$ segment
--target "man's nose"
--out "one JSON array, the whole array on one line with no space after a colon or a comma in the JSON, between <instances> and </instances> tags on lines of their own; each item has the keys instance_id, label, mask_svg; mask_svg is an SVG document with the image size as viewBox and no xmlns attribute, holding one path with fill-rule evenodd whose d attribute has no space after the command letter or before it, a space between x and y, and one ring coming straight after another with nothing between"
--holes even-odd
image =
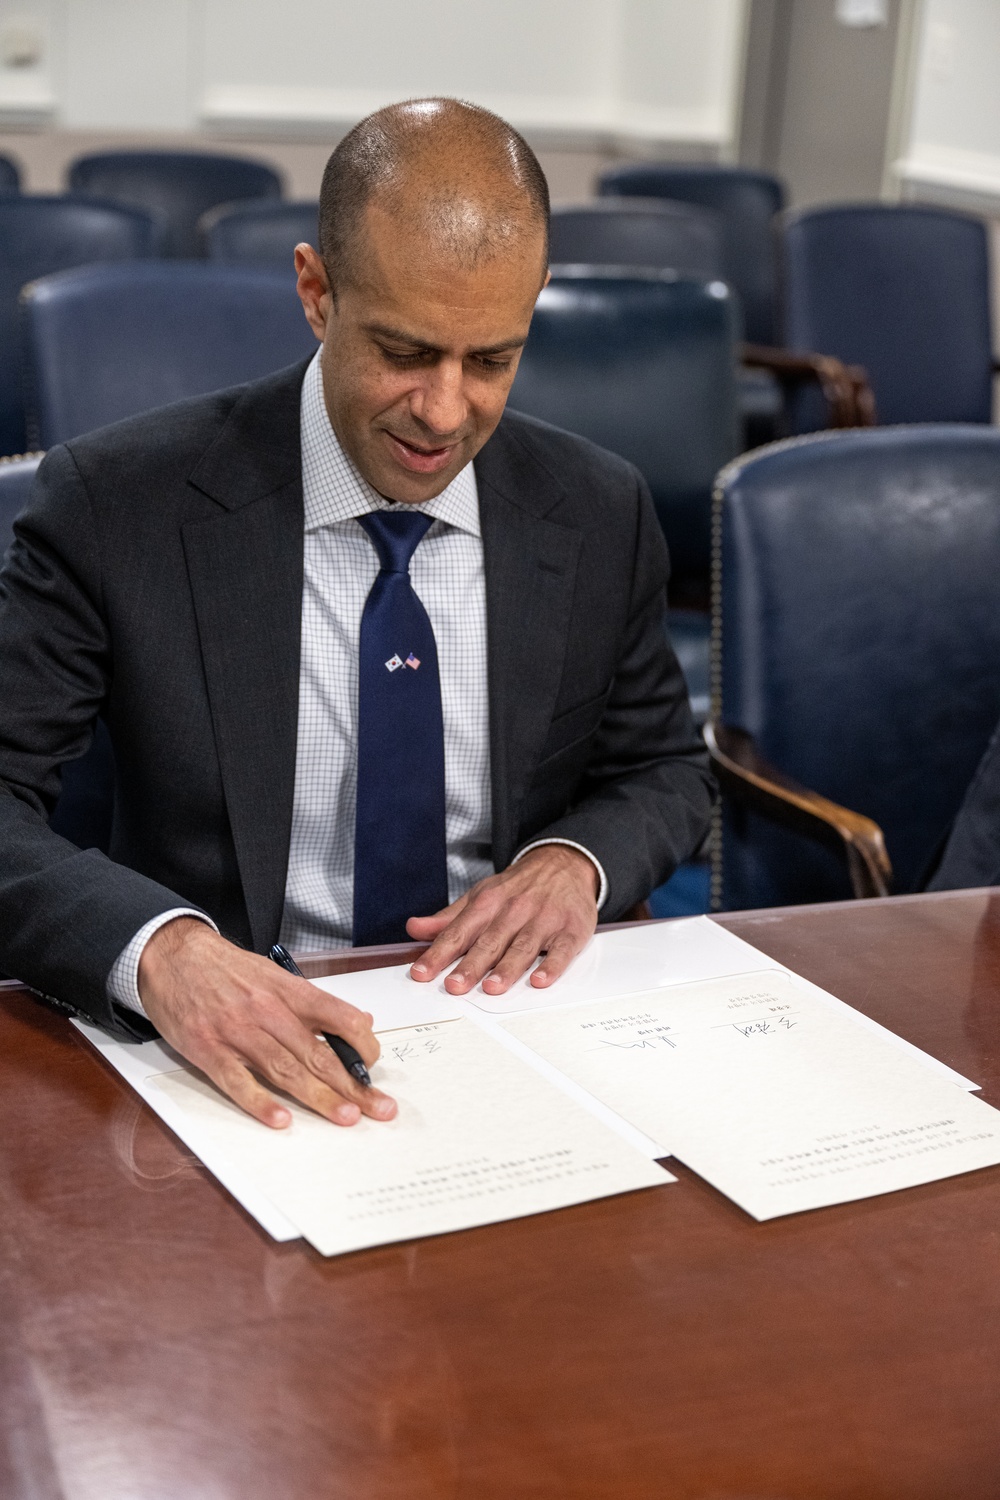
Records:
<instances>
[{"instance_id":1,"label":"man's nose","mask_svg":"<svg viewBox=\"0 0 1000 1500\"><path fill-rule=\"evenodd\" d=\"M436 435L446 436L456 432L463 426L467 415L467 403L464 391L464 374L461 362L444 361L426 373L426 377L411 395L411 411L416 418Z\"/></svg>"}]
</instances>

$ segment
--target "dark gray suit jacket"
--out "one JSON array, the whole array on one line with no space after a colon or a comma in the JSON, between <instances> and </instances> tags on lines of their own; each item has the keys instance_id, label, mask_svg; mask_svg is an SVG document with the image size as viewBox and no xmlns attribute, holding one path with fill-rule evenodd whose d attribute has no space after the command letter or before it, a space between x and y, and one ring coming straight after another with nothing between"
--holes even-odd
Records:
<instances>
[{"instance_id":1,"label":"dark gray suit jacket","mask_svg":"<svg viewBox=\"0 0 1000 1500\"><path fill-rule=\"evenodd\" d=\"M119 953L146 920L180 903L201 908L237 943L264 952L278 938L288 858L295 769L303 552L299 407L303 365L264 380L134 418L54 449L47 455L0 581L0 971L15 975L115 1030L133 1026L105 997L106 976ZM703 838L712 797L705 755L691 723L682 676L663 633L667 553L646 488L632 466L583 440L510 412L476 459L486 571L494 863L503 869L524 842L549 834L577 840L599 857L611 884L604 918L611 921L661 882ZM60 787L60 765L86 749L97 715L105 716L115 749L117 783L110 858L72 846L46 826Z\"/></svg>"}]
</instances>

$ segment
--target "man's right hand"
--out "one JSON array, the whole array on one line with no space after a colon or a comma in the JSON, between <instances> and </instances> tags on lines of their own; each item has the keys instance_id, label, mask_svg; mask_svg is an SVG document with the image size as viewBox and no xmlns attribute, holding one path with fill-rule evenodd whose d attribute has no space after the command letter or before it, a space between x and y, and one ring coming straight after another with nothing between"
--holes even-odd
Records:
<instances>
[{"instance_id":1,"label":"man's right hand","mask_svg":"<svg viewBox=\"0 0 1000 1500\"><path fill-rule=\"evenodd\" d=\"M353 1125L363 1113L381 1121L396 1115L396 1102L375 1088L365 1088L352 1078L318 1032L335 1033L353 1045L370 1069L380 1050L371 1028L372 1017L262 957L236 947L196 918L179 917L161 927L147 943L139 962L138 987L145 1012L165 1040L254 1118L276 1129L291 1124L291 1113L255 1078L256 1074L337 1125Z\"/></svg>"}]
</instances>

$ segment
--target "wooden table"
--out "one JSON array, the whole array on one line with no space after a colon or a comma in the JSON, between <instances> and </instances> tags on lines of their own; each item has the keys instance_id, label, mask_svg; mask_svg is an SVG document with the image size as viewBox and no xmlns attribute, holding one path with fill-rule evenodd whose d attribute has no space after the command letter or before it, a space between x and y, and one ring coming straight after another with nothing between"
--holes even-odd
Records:
<instances>
[{"instance_id":1,"label":"wooden table","mask_svg":"<svg viewBox=\"0 0 1000 1500\"><path fill-rule=\"evenodd\" d=\"M687 1500L840 1500L972 1500L1000 1495L1000 1168L868 1201L759 1224L681 1167L680 1184L506 1224L325 1261L301 1242L275 1246L61 1019L13 988L0 1001L0 1497L14 1500L542 1500ZM982 1083L984 1099L1000 1105L1000 893L977 892L733 915L723 925Z\"/></svg>"}]
</instances>

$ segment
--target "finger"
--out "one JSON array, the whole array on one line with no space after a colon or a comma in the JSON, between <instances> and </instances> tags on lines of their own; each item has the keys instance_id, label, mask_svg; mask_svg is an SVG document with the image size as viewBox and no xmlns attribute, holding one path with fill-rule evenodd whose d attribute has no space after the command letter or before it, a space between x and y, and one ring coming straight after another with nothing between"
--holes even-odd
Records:
<instances>
[{"instance_id":1,"label":"finger","mask_svg":"<svg viewBox=\"0 0 1000 1500\"><path fill-rule=\"evenodd\" d=\"M542 962L532 975L529 982L533 987L546 987L552 984L562 975L590 939L585 936L578 937L563 932L548 945L548 950Z\"/></svg>"},{"instance_id":2,"label":"finger","mask_svg":"<svg viewBox=\"0 0 1000 1500\"><path fill-rule=\"evenodd\" d=\"M340 1125L354 1125L361 1116L360 1106L346 1097L346 1085L343 1093L331 1087L304 1065L287 1048L266 1033L258 1033L244 1049L246 1061L269 1082L332 1123Z\"/></svg>"},{"instance_id":3,"label":"finger","mask_svg":"<svg viewBox=\"0 0 1000 1500\"><path fill-rule=\"evenodd\" d=\"M516 934L498 961L482 980L483 990L491 994L503 994L529 969L547 945L543 929L528 927Z\"/></svg>"},{"instance_id":4,"label":"finger","mask_svg":"<svg viewBox=\"0 0 1000 1500\"><path fill-rule=\"evenodd\" d=\"M502 912L481 934L468 949L457 966L445 981L445 989L451 994L463 994L476 985L501 959L514 942L518 943L518 953L531 944L532 939L526 936L528 914L521 902L513 901ZM536 946L533 956L538 955Z\"/></svg>"},{"instance_id":5,"label":"finger","mask_svg":"<svg viewBox=\"0 0 1000 1500\"><path fill-rule=\"evenodd\" d=\"M433 979L469 949L487 928L496 913L491 902L489 906L472 904L441 933L422 956L412 967L411 971L418 980Z\"/></svg>"},{"instance_id":6,"label":"finger","mask_svg":"<svg viewBox=\"0 0 1000 1500\"><path fill-rule=\"evenodd\" d=\"M198 1065L221 1091L248 1114L271 1129L286 1129L292 1122L292 1113L255 1080L249 1071L230 1052L202 1060Z\"/></svg>"},{"instance_id":7,"label":"finger","mask_svg":"<svg viewBox=\"0 0 1000 1500\"><path fill-rule=\"evenodd\" d=\"M282 1052L290 1055L334 1095L357 1107L363 1113L381 1121L396 1115L396 1103L378 1088L364 1086L349 1073L331 1046L321 1037L315 1036L289 1012L285 1011L266 1018L264 1038L255 1049L251 1043L251 1061L258 1065L260 1046L264 1046L264 1058L273 1058L275 1067L284 1068L286 1064ZM294 1094L294 1089L271 1071L264 1069L272 1080ZM331 1118L326 1109L318 1111ZM341 1118L337 1123L351 1123Z\"/></svg>"}]
</instances>

